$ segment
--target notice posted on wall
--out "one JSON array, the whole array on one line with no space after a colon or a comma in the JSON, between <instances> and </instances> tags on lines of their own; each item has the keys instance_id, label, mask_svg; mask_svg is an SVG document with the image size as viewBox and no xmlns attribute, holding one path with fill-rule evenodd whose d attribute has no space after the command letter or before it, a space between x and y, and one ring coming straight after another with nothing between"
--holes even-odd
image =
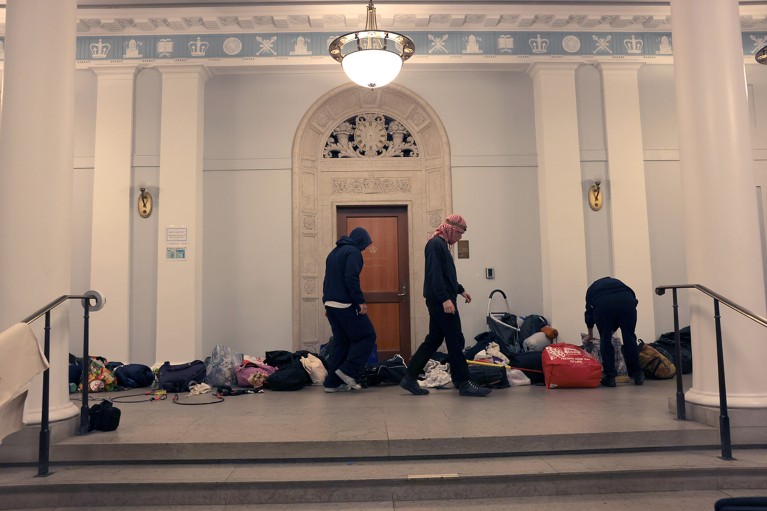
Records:
<instances>
[{"instance_id":1,"label":"notice posted on wall","mask_svg":"<svg viewBox=\"0 0 767 511\"><path fill-rule=\"evenodd\" d=\"M166 249L166 260L173 261L182 261L186 260L187 251L186 247L175 247L168 246Z\"/></svg>"},{"instance_id":2,"label":"notice posted on wall","mask_svg":"<svg viewBox=\"0 0 767 511\"><path fill-rule=\"evenodd\" d=\"M171 225L166 227L166 261L185 261L187 257L188 229L186 226L179 226Z\"/></svg>"}]
</instances>

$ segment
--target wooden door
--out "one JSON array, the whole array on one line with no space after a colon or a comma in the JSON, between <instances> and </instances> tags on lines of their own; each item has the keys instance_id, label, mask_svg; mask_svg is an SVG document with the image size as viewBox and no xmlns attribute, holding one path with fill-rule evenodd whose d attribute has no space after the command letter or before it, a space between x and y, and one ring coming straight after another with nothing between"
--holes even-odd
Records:
<instances>
[{"instance_id":1,"label":"wooden door","mask_svg":"<svg viewBox=\"0 0 767 511\"><path fill-rule=\"evenodd\" d=\"M369 207L337 207L337 223L339 236L350 232L357 227L362 227L367 230L373 242L363 253L364 267L360 276L362 289L368 305L368 314L376 330L379 362L398 354L409 361L411 352L409 302L411 295L409 283L407 208L403 206Z\"/></svg>"}]
</instances>

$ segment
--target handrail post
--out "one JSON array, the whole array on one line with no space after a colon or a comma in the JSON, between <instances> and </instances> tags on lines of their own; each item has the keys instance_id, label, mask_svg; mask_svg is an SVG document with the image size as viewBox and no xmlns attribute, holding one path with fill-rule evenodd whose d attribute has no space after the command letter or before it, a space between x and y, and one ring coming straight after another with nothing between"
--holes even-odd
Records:
<instances>
[{"instance_id":1,"label":"handrail post","mask_svg":"<svg viewBox=\"0 0 767 511\"><path fill-rule=\"evenodd\" d=\"M733 460L731 446L730 430L727 406L725 375L723 356L723 352L719 303L719 299L714 299L714 304L716 335L717 362L718 370L720 409L720 414L719 421L720 425L721 459L726 460Z\"/></svg>"},{"instance_id":2,"label":"handrail post","mask_svg":"<svg viewBox=\"0 0 767 511\"><path fill-rule=\"evenodd\" d=\"M38 477L44 477L49 475L50 436L49 421L50 381L50 345L51 315L50 310L45 313L44 340L44 356L49 365L43 373L42 409L41 412L41 423L39 437L38 470Z\"/></svg>"},{"instance_id":3,"label":"handrail post","mask_svg":"<svg viewBox=\"0 0 767 511\"><path fill-rule=\"evenodd\" d=\"M89 423L88 390L88 380L90 360L89 353L89 317L90 299L85 297L82 301L84 311L83 350L82 362L83 364L81 377L82 397L79 434L84 435L88 433Z\"/></svg>"},{"instance_id":4,"label":"handrail post","mask_svg":"<svg viewBox=\"0 0 767 511\"><path fill-rule=\"evenodd\" d=\"M676 374L676 385L677 387L676 396L677 416L678 420L686 420L686 405L683 387L681 364L681 345L679 325L677 290L675 287L672 291L673 301L674 330L675 332L675 358L677 363Z\"/></svg>"}]
</instances>

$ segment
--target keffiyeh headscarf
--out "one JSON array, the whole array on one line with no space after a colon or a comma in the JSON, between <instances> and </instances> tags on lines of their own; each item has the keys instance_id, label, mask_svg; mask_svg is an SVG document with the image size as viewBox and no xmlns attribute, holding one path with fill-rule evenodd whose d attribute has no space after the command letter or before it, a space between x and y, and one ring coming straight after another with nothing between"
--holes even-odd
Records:
<instances>
[{"instance_id":1,"label":"keffiyeh headscarf","mask_svg":"<svg viewBox=\"0 0 767 511\"><path fill-rule=\"evenodd\" d=\"M465 219L460 214L450 214L430 237L439 236L446 240L449 246L454 245L460 238L462 234L466 232L467 226Z\"/></svg>"}]
</instances>

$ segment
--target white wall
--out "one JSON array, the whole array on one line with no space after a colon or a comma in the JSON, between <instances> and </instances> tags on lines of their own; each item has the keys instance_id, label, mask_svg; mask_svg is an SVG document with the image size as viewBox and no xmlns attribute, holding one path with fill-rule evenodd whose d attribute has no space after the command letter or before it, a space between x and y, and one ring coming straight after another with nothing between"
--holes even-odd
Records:
<instances>
[{"instance_id":1,"label":"white wall","mask_svg":"<svg viewBox=\"0 0 767 511\"><path fill-rule=\"evenodd\" d=\"M290 160L295 129L307 108L327 91L346 81L336 67L306 73L261 71L245 74L213 76L206 85L204 206L205 256L203 275L203 356L217 343L226 343L243 352L258 355L269 349L291 349L291 203ZM476 69L441 71L407 66L397 82L421 96L436 110L447 130L453 161L453 207L470 221L471 259L457 261L460 278L475 300L461 307L466 336L469 340L485 329L487 298L492 289L501 288L509 295L511 311L522 315L542 312L540 249L532 83L524 72ZM645 65L639 73L654 285L686 282L672 65ZM584 202L590 280L611 273L609 207L596 214L585 204L585 191L595 177L606 177L600 75L592 66L582 66L577 74ZM95 76L89 71L77 71L75 203L73 235L73 287L88 289L89 273L93 142L95 131ZM134 216L133 232L132 362L151 362L154 342L156 214L145 221ZM158 189L160 79L157 71L149 69L137 74L133 183L148 185L161 209L163 192ZM755 150L766 150L767 68L749 67ZM655 297L657 334L672 330L670 297ZM686 292L680 292L681 325L687 325ZM764 153L758 153L757 176L764 174ZM72 335L73 352L78 353L82 333ZM484 268L494 267L497 279L485 280ZM82 327L79 319L72 323L73 332Z\"/></svg>"},{"instance_id":2,"label":"white wall","mask_svg":"<svg viewBox=\"0 0 767 511\"><path fill-rule=\"evenodd\" d=\"M509 310L518 315L541 314L543 305L540 225L537 204L537 172L535 167L501 168L453 168L454 209L466 218L469 228L464 238L470 242L470 259L456 259L459 281L472 296L472 304L465 304L459 300L463 329L468 345L473 344L472 337L487 330L486 318L490 292L497 288L507 293ZM491 311L504 311L506 306L500 294L492 300ZM485 279L485 270L488 266L495 269L495 280Z\"/></svg>"}]
</instances>

